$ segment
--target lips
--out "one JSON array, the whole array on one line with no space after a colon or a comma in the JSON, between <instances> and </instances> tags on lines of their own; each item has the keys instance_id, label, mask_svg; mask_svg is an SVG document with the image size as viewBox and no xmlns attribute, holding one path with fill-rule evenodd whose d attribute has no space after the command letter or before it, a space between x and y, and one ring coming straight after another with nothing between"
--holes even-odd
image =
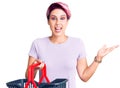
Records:
<instances>
[{"instance_id":1,"label":"lips","mask_svg":"<svg viewBox=\"0 0 120 88\"><path fill-rule=\"evenodd\" d=\"M55 32L61 32L62 28L63 27L55 27Z\"/></svg>"}]
</instances>

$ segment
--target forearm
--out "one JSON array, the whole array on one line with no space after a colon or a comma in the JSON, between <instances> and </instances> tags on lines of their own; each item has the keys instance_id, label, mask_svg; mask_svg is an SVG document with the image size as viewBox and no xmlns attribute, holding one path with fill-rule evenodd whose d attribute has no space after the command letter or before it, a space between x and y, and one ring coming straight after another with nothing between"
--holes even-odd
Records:
<instances>
[{"instance_id":1,"label":"forearm","mask_svg":"<svg viewBox=\"0 0 120 88\"><path fill-rule=\"evenodd\" d=\"M27 68L25 74L25 78L28 78L28 72L29 66L37 62L38 62L38 60L31 56L29 56L29 58ZM36 67L34 70L34 78L36 75L37 71L39 68L40 67Z\"/></svg>"},{"instance_id":2,"label":"forearm","mask_svg":"<svg viewBox=\"0 0 120 88\"><path fill-rule=\"evenodd\" d=\"M25 77L27 80L28 76L28 68L25 73ZM37 71L37 69L35 69L34 72L34 78L35 78Z\"/></svg>"},{"instance_id":3,"label":"forearm","mask_svg":"<svg viewBox=\"0 0 120 88\"><path fill-rule=\"evenodd\" d=\"M97 59L93 59L95 60L91 63L92 64L87 67L86 68L83 72L81 76L81 79L86 82L87 81L88 81L95 72L101 60L98 59L100 58L95 58Z\"/></svg>"},{"instance_id":4,"label":"forearm","mask_svg":"<svg viewBox=\"0 0 120 88\"><path fill-rule=\"evenodd\" d=\"M87 81L88 81L95 72L99 64L102 60L104 56L105 56L116 48L120 46L119 45L111 46L113 47L108 47L108 49L105 45L100 49L99 50L97 54L97 57L95 57L96 59L95 58L91 65L89 65L88 67L87 62L85 58L78 60L77 64L77 68L78 74L81 79L86 82Z\"/></svg>"}]
</instances>

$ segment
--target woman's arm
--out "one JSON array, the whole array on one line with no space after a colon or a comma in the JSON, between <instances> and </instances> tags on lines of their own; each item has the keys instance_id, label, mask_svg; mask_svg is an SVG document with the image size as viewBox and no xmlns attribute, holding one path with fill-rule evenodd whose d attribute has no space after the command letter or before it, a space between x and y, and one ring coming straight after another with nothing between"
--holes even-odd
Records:
<instances>
[{"instance_id":1,"label":"woman's arm","mask_svg":"<svg viewBox=\"0 0 120 88\"><path fill-rule=\"evenodd\" d=\"M86 58L82 58L78 60L77 63L77 70L78 74L81 79L81 80L85 82L89 80L96 70L98 66L99 63L96 63L94 60L93 62L89 67L87 64Z\"/></svg>"},{"instance_id":2,"label":"woman's arm","mask_svg":"<svg viewBox=\"0 0 120 88\"><path fill-rule=\"evenodd\" d=\"M104 46L98 51L97 55L91 65L89 67L87 64L86 58L84 58L78 59L77 64L77 70L78 74L82 81L83 79L84 82L88 81L95 72L99 64L102 60L104 56L105 56L119 46L117 44L116 46L108 47L108 48L105 46Z\"/></svg>"},{"instance_id":3,"label":"woman's arm","mask_svg":"<svg viewBox=\"0 0 120 88\"><path fill-rule=\"evenodd\" d=\"M28 78L28 70L29 66L33 64L36 60L36 59L31 56L29 56L27 68L25 73L25 77ZM34 73L34 78L36 76L37 70L35 70Z\"/></svg>"}]
</instances>

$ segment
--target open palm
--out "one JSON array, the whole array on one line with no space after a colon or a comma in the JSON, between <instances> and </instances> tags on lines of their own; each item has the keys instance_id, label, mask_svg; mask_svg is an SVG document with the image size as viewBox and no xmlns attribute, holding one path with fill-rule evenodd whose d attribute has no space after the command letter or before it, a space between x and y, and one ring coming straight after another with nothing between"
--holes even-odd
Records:
<instances>
[{"instance_id":1,"label":"open palm","mask_svg":"<svg viewBox=\"0 0 120 88\"><path fill-rule=\"evenodd\" d=\"M100 49L98 51L97 56L101 58L102 58L112 51L116 48L120 46L119 45L115 45L110 47L108 47L105 45Z\"/></svg>"}]
</instances>

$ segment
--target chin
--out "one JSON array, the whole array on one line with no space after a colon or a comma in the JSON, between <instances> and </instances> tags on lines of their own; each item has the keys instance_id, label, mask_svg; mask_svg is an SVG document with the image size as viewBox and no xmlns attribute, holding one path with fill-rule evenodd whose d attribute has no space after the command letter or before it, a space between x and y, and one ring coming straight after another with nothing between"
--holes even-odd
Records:
<instances>
[{"instance_id":1,"label":"chin","mask_svg":"<svg viewBox=\"0 0 120 88\"><path fill-rule=\"evenodd\" d=\"M57 34L53 34L57 37L59 37L63 35L64 34L59 33L55 33Z\"/></svg>"}]
</instances>

